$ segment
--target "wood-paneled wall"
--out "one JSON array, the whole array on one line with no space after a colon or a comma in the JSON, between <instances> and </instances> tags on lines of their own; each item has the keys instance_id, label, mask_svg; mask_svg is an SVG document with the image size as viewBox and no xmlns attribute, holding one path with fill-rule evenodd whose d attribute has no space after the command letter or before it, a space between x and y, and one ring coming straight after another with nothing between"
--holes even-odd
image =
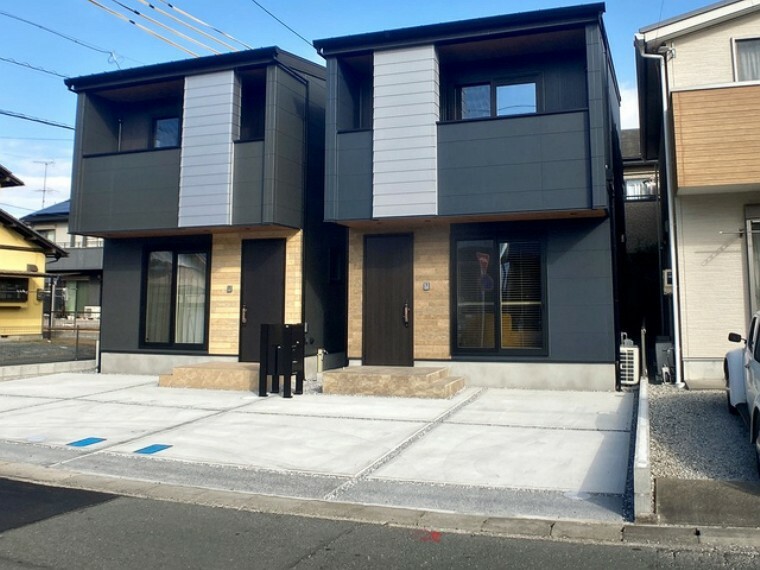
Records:
<instances>
[{"instance_id":1,"label":"wood-paneled wall","mask_svg":"<svg viewBox=\"0 0 760 570\"><path fill-rule=\"evenodd\" d=\"M280 229L268 229L259 231L214 234L212 249L209 344L209 353L215 355L237 355L239 351L240 300L242 241L248 239L265 239L286 238L285 318L285 323L297 323L302 321L303 285L303 231ZM233 291L228 293L226 288L231 285Z\"/></svg>"},{"instance_id":2,"label":"wood-paneled wall","mask_svg":"<svg viewBox=\"0 0 760 570\"><path fill-rule=\"evenodd\" d=\"M450 359L450 255L449 226L433 226L422 228L396 228L392 231L381 232L377 231L365 232L353 229L349 230L349 277L348 358L362 359L363 288L364 237L366 233L399 233L414 232L414 267L413 274L414 300L413 304L414 318L414 358L419 360L432 359ZM431 286L426 292L422 285L427 282Z\"/></svg>"},{"instance_id":3,"label":"wood-paneled wall","mask_svg":"<svg viewBox=\"0 0 760 570\"><path fill-rule=\"evenodd\" d=\"M715 186L738 186L760 184L760 85L730 87L677 92L673 92L673 106L678 186L680 190L708 189Z\"/></svg>"}]
</instances>

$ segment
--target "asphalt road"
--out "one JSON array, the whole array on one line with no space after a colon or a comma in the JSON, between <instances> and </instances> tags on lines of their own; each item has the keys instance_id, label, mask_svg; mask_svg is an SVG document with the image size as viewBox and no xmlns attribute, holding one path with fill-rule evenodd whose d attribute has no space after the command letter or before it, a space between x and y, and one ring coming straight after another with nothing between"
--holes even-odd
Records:
<instances>
[{"instance_id":1,"label":"asphalt road","mask_svg":"<svg viewBox=\"0 0 760 570\"><path fill-rule=\"evenodd\" d=\"M245 569L384 568L615 568L621 570L637 568L756 568L759 562L751 552L647 547L504 538L458 534L281 515L255 513L167 502L127 498L88 492L51 488L0 479L0 569L58 568L183 569L204 568Z\"/></svg>"}]
</instances>

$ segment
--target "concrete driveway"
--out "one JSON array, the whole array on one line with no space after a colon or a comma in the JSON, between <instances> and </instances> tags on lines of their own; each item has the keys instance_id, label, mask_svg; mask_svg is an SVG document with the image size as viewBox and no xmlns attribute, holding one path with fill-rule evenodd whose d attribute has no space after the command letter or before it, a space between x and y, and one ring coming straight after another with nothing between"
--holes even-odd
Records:
<instances>
[{"instance_id":1,"label":"concrete driveway","mask_svg":"<svg viewBox=\"0 0 760 570\"><path fill-rule=\"evenodd\" d=\"M633 395L628 393L562 392L469 388L449 401L308 394L288 400L275 396L260 398L251 393L159 388L155 376L60 374L0 383L0 461L31 464L82 473L290 497L501 516L613 521L623 521L628 467Z\"/></svg>"}]
</instances>

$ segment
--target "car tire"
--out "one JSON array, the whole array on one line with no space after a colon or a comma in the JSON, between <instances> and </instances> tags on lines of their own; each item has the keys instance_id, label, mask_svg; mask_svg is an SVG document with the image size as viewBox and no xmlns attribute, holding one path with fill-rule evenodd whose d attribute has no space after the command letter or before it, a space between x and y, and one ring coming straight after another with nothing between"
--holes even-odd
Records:
<instances>
[{"instance_id":1,"label":"car tire","mask_svg":"<svg viewBox=\"0 0 760 570\"><path fill-rule=\"evenodd\" d=\"M730 393L730 391L727 387L726 392L727 402L727 406L728 412L732 415L738 415L738 411L736 407L731 404Z\"/></svg>"},{"instance_id":2,"label":"car tire","mask_svg":"<svg viewBox=\"0 0 760 570\"><path fill-rule=\"evenodd\" d=\"M757 434L760 430L756 429L755 430L756 435L754 439L755 444L755 450L756 466L758 474L758 477L760 477L760 434Z\"/></svg>"},{"instance_id":3,"label":"car tire","mask_svg":"<svg viewBox=\"0 0 760 570\"><path fill-rule=\"evenodd\" d=\"M728 412L732 415L738 415L738 411L736 407L732 405L731 401L730 388L730 380L729 376L728 365L726 361L724 361L724 377L726 388L726 395Z\"/></svg>"}]
</instances>

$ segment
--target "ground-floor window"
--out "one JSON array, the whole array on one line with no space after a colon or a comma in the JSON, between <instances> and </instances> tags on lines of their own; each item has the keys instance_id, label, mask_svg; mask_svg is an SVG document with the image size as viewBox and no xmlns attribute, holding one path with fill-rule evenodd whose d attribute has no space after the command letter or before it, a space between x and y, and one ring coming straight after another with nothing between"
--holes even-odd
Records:
<instances>
[{"instance_id":1,"label":"ground-floor window","mask_svg":"<svg viewBox=\"0 0 760 570\"><path fill-rule=\"evenodd\" d=\"M529 239L498 236L481 239L462 238L454 240L453 249L455 273L455 353L545 354L546 346L544 266L543 242L539 239Z\"/></svg>"},{"instance_id":2,"label":"ground-floor window","mask_svg":"<svg viewBox=\"0 0 760 570\"><path fill-rule=\"evenodd\" d=\"M144 295L143 342L147 345L173 346L179 348L199 348L204 346L206 341L206 320L208 301L208 281L209 275L208 252L200 251L153 250L146 253L146 268L144 274Z\"/></svg>"}]
</instances>

